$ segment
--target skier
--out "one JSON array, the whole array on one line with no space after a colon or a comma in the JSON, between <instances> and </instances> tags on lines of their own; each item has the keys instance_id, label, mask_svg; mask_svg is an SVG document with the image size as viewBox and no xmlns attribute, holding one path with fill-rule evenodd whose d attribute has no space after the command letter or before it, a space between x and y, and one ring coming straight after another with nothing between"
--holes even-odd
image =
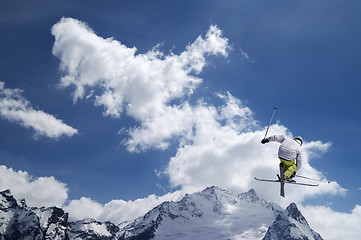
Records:
<instances>
[{"instance_id":1,"label":"skier","mask_svg":"<svg viewBox=\"0 0 361 240\"><path fill-rule=\"evenodd\" d=\"M293 182L292 178L295 176L297 171L301 168L302 164L302 151L301 147L303 143L302 137L298 136L292 139L292 138L282 135L275 135L267 138L262 139L261 143L263 144L267 143L271 141L275 141L281 143L278 152L278 156L284 167L284 174L286 181Z\"/></svg>"}]
</instances>

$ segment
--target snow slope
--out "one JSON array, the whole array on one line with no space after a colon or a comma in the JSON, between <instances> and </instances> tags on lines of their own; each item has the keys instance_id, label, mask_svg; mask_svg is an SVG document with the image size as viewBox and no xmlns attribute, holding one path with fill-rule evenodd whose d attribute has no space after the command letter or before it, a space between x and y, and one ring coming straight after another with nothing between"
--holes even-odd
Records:
<instances>
[{"instance_id":1,"label":"snow slope","mask_svg":"<svg viewBox=\"0 0 361 240\"><path fill-rule=\"evenodd\" d=\"M182 239L251 239L323 239L310 228L306 220L298 210L296 205L292 204L285 210L276 204L270 203L258 198L254 190L252 189L246 193L238 195L221 189L217 187L210 187L200 192L188 195L178 202L166 202L162 204L123 228L120 235L121 239L155 239L159 240Z\"/></svg>"}]
</instances>

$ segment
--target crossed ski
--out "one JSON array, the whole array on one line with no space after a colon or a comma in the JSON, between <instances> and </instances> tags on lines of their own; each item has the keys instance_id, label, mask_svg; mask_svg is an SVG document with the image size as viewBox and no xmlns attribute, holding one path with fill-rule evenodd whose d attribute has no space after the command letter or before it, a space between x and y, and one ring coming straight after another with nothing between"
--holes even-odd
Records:
<instances>
[{"instance_id":1,"label":"crossed ski","mask_svg":"<svg viewBox=\"0 0 361 240\"><path fill-rule=\"evenodd\" d=\"M316 187L320 185L318 184L311 184L305 183L295 182L297 181L291 182L285 181L285 183L290 184L300 185L307 186ZM255 177L253 178L258 181L273 182L280 182L280 180L267 179L263 179Z\"/></svg>"},{"instance_id":2,"label":"crossed ski","mask_svg":"<svg viewBox=\"0 0 361 240\"><path fill-rule=\"evenodd\" d=\"M278 180L264 179L262 179L255 177L254 176L255 180L267 182L279 182L280 184L280 195L283 197L285 197L284 187L285 183L290 184L306 186L315 187L320 186L317 184L299 183L300 182L293 181L289 181L285 180L284 173L284 168L282 163L281 162L279 166L280 168L280 175L277 174L278 178Z\"/></svg>"}]
</instances>

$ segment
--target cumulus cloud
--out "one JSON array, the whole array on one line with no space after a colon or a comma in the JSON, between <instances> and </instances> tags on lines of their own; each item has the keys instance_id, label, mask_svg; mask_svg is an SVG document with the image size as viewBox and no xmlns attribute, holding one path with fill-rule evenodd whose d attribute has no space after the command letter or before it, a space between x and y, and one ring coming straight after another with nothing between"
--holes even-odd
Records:
<instances>
[{"instance_id":1,"label":"cumulus cloud","mask_svg":"<svg viewBox=\"0 0 361 240\"><path fill-rule=\"evenodd\" d=\"M151 147L163 149L168 146L167 140L173 136L183 134L185 129L189 126L189 106L185 101L178 105L170 104L174 100L179 100L192 93L203 80L195 76L200 73L206 65L206 56L211 55L228 56L228 39L223 37L220 29L215 26L210 27L204 38L200 36L182 52L178 55L172 53L166 56L156 47L144 54L136 54L136 47L130 48L111 38L105 39L96 35L92 29L84 23L71 18L63 18L51 28L55 39L53 54L61 60L61 68L65 74L59 83L63 87L75 86L73 96L74 102L85 97L93 102L95 106L104 106L104 115L115 117L120 117L123 112L140 122L140 126L128 130L130 138L124 141L130 151L144 150ZM167 122L176 120L175 126L164 128L163 122Z\"/></svg>"},{"instance_id":2,"label":"cumulus cloud","mask_svg":"<svg viewBox=\"0 0 361 240\"><path fill-rule=\"evenodd\" d=\"M167 175L171 186L181 188L181 190L161 197L153 195L133 201L114 200L104 205L85 197L70 202L66 207L73 219L80 219L86 217L95 217L101 220L110 220L116 223L141 215L164 200L176 200L185 192L190 193L211 185L216 185L235 192L244 192L253 187L261 197L285 207L291 202L301 203L304 199L320 195L344 195L346 191L335 182L321 183L318 188L294 187L286 187L287 200L279 198L279 185L256 182L253 177L275 178L278 172L277 143L271 143L264 145L260 144L265 131L253 117L252 111L237 98L228 93L216 95L223 101L218 107L201 99L193 105L186 101L188 95L193 93L203 80L197 76L207 64L206 57L210 55L220 55L226 57L229 50L228 39L222 36L221 30L216 26L211 26L204 37L200 36L181 53L165 55L157 46L148 52L138 55L135 47L130 48L111 38L105 39L96 35L94 31L84 23L71 18L63 18L51 28L55 39L53 54L59 58L64 75L61 79L60 87L74 87L73 98L74 102L84 99L104 108L103 115L118 118L125 114L137 120L139 125L124 130L129 135L123 142L129 151L145 151L150 148L165 149L169 146L169 142L175 138L179 140L179 146L176 153L170 160L163 174ZM305 141L304 150L305 154L304 163L300 173L313 178L326 180L322 173L313 168L310 161L329 149L332 144L319 141ZM275 124L270 127L269 135L276 134L293 135L286 127L279 124ZM240 50L243 60L251 61L247 53ZM334 216L338 216L336 212L326 208Z\"/></svg>"},{"instance_id":3,"label":"cumulus cloud","mask_svg":"<svg viewBox=\"0 0 361 240\"><path fill-rule=\"evenodd\" d=\"M40 110L36 110L31 106L30 102L21 95L22 91L19 89L9 89L4 87L5 83L0 81L0 116L10 121L18 123L24 127L31 128L35 130L35 137L44 136L56 139L63 135L69 136L69 137L77 133L77 130L63 123L63 121L56 118L52 115L46 113Z\"/></svg>"},{"instance_id":4,"label":"cumulus cloud","mask_svg":"<svg viewBox=\"0 0 361 240\"><path fill-rule=\"evenodd\" d=\"M320 141L312 141L305 144L304 148L306 149L305 153L309 155L307 156L310 158L316 158L320 157L321 154L327 152L330 147L331 147L332 143L330 142L324 143L324 144Z\"/></svg>"},{"instance_id":5,"label":"cumulus cloud","mask_svg":"<svg viewBox=\"0 0 361 240\"><path fill-rule=\"evenodd\" d=\"M351 213L338 212L333 210L329 207L323 206L308 206L300 208L304 216L305 216L309 223L315 231L319 232L324 239L332 240L345 239L359 239L361 234L361 230L360 226L361 222L361 205L356 205Z\"/></svg>"},{"instance_id":6,"label":"cumulus cloud","mask_svg":"<svg viewBox=\"0 0 361 240\"><path fill-rule=\"evenodd\" d=\"M175 156L171 158L165 173L174 187L179 186L186 191L199 190L207 186L214 185L237 192L242 192L254 188L262 197L285 206L291 201L302 202L305 198L325 194L343 194L347 191L334 182L322 184L317 188L301 188L295 187L287 189L287 201L280 200L278 185L269 185L255 181L253 176L275 179L279 162L277 155L278 144L272 143L264 145L260 144L265 129L260 128L252 117L251 111L242 105L240 101L229 95L224 106L217 108L210 106L198 106L195 127L192 134L178 150ZM329 146L329 143L316 142L306 143L304 149L305 153L304 164L299 173L317 179L324 179L323 175L309 164L308 152L312 150L325 149ZM270 127L270 134L293 135L285 126L275 124Z\"/></svg>"},{"instance_id":7,"label":"cumulus cloud","mask_svg":"<svg viewBox=\"0 0 361 240\"><path fill-rule=\"evenodd\" d=\"M168 140L174 137L179 136L185 136L189 135L193 125L194 121L194 109L187 101L181 105L177 106L171 106L165 107L165 111L160 114L156 117L142 122L141 126L132 128L128 132L130 137L125 140L124 143L129 151L145 150L149 148L154 147L158 149L165 149L169 146Z\"/></svg>"},{"instance_id":8,"label":"cumulus cloud","mask_svg":"<svg viewBox=\"0 0 361 240\"><path fill-rule=\"evenodd\" d=\"M124 221L129 221L134 219L139 216L146 214L148 211L165 201L176 201L181 199L185 193L181 191L176 191L172 193L168 193L162 196L157 196L153 194L141 199L125 201L120 199L111 201L105 204L101 204L87 197L83 197L77 200L68 200L68 190L67 185L57 180L53 176L47 177L35 177L24 171L17 171L0 164L0 189L10 189L14 197L18 199L25 199L28 206L44 207L53 207L51 206L63 207L65 211L69 212L69 216L71 220L79 220L87 218L96 219L102 221L111 221L118 224Z\"/></svg>"},{"instance_id":9,"label":"cumulus cloud","mask_svg":"<svg viewBox=\"0 0 361 240\"><path fill-rule=\"evenodd\" d=\"M103 221L110 221L114 223L118 224L125 221L129 221L133 220L139 216L146 214L150 210L160 204L166 201L177 201L181 199L185 194L181 191L177 191L172 193L168 193L162 196L157 196L153 194L141 199L139 199L132 201L117 200L113 200L103 205L99 203L88 198L84 197L78 200L73 200L63 208L71 214L69 216L71 220L75 220L88 218L92 218Z\"/></svg>"},{"instance_id":10,"label":"cumulus cloud","mask_svg":"<svg viewBox=\"0 0 361 240\"><path fill-rule=\"evenodd\" d=\"M68 197L67 192L67 188L65 184L58 181L53 177L42 177L36 178L30 175L25 171L15 171L11 168L7 168L6 166L0 165L0 189L10 189L12 193L17 199L24 198L26 199L26 203L30 206L39 206L37 207L46 206L57 206L61 207L64 203Z\"/></svg>"},{"instance_id":11,"label":"cumulus cloud","mask_svg":"<svg viewBox=\"0 0 361 240\"><path fill-rule=\"evenodd\" d=\"M129 149L133 150L138 146L145 146L145 149L151 146L158 146L158 148L166 148L168 145L167 140L176 137L180 138L181 146L183 142L193 142L195 131L200 130L200 128L206 127L204 123L215 121L212 123L216 124L223 121L228 126L237 129L245 129L256 126L256 121L250 119L252 113L248 107L239 108L238 105L240 101L229 93L224 94L216 94L220 99L224 101L224 105L218 108L212 105L200 100L195 106L191 106L187 101L178 106L166 107L166 111L150 121L144 121L140 127L131 129L129 132L131 138L129 138L127 144Z\"/></svg>"}]
</instances>

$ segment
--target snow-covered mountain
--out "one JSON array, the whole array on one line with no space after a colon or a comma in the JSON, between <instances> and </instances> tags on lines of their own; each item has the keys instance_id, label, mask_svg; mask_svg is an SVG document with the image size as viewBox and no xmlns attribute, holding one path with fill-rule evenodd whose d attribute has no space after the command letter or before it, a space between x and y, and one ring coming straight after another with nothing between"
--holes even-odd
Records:
<instances>
[{"instance_id":1,"label":"snow-covered mountain","mask_svg":"<svg viewBox=\"0 0 361 240\"><path fill-rule=\"evenodd\" d=\"M38 240L53 239L60 240L75 239L79 240L88 239L102 239L115 239L116 234L120 228L109 222L102 223L94 220L85 220L74 222L68 222L68 213L66 213L60 208L55 207L43 208L27 207L24 199L18 201L12 196L10 190L0 192L0 240Z\"/></svg>"},{"instance_id":2,"label":"snow-covered mountain","mask_svg":"<svg viewBox=\"0 0 361 240\"><path fill-rule=\"evenodd\" d=\"M90 239L144 240L149 239L164 240L185 239L189 240L216 239L264 239L268 240L285 239L322 239L320 235L312 230L295 204L291 204L285 210L276 204L258 198L253 188L247 192L238 195L221 189L217 187L210 187L200 192L188 194L179 202L164 202L144 215L132 221L118 225L108 222L101 222L90 219L74 222L68 222L68 214L59 208L31 208L27 207L24 200L17 201L11 194L9 190L0 192L0 239L75 239L79 240Z\"/></svg>"}]
</instances>

